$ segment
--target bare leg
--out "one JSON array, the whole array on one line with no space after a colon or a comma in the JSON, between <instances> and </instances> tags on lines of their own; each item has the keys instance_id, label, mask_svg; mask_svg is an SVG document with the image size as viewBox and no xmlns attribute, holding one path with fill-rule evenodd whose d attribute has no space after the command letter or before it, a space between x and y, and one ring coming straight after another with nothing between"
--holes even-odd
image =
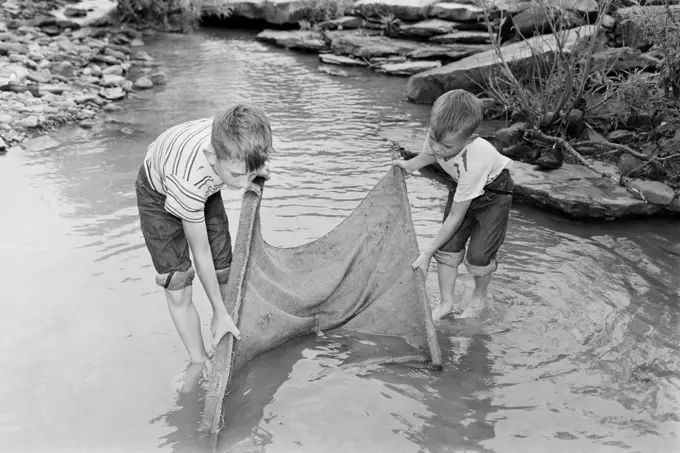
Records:
<instances>
[{"instance_id":1,"label":"bare leg","mask_svg":"<svg viewBox=\"0 0 680 453\"><path fill-rule=\"evenodd\" d=\"M488 287L491 278L491 274L480 277L474 277L475 282L475 286L468 306L461 315L460 318L466 318L475 317L481 314L481 313L485 307L485 303L488 292Z\"/></svg>"},{"instance_id":2,"label":"bare leg","mask_svg":"<svg viewBox=\"0 0 680 453\"><path fill-rule=\"evenodd\" d=\"M192 362L187 368L183 377L183 382L179 393L189 393L193 392L198 384L202 374L205 364L203 363L194 363Z\"/></svg>"},{"instance_id":3,"label":"bare leg","mask_svg":"<svg viewBox=\"0 0 680 453\"><path fill-rule=\"evenodd\" d=\"M173 291L165 290L165 293L171 317L193 363L204 363L208 358L203 341L201 332L200 319L196 309L192 301L192 286L190 285L179 290Z\"/></svg>"},{"instance_id":4,"label":"bare leg","mask_svg":"<svg viewBox=\"0 0 680 453\"><path fill-rule=\"evenodd\" d=\"M447 315L452 311L454 303L454 291L459 268L438 263L438 277L440 292L440 304L433 314L433 319L437 320Z\"/></svg>"}]
</instances>

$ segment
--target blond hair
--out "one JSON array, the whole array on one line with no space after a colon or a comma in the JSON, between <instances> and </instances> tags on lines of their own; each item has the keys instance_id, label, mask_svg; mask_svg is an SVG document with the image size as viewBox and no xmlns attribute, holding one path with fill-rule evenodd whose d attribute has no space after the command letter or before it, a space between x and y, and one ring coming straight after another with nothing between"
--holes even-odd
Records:
<instances>
[{"instance_id":1,"label":"blond hair","mask_svg":"<svg viewBox=\"0 0 680 453\"><path fill-rule=\"evenodd\" d=\"M436 141L440 141L448 133L453 132L464 138L471 136L477 129L481 123L483 118L482 106L480 101L476 96L469 92L461 89L455 89L445 93L438 98L433 105L431 112L430 127L432 136Z\"/></svg>"},{"instance_id":2,"label":"blond hair","mask_svg":"<svg viewBox=\"0 0 680 453\"><path fill-rule=\"evenodd\" d=\"M264 112L261 108L241 103L230 107L213 118L211 141L217 157L222 160L244 161L246 171L251 172L260 170L267 160L272 149L272 136L270 124Z\"/></svg>"}]
</instances>

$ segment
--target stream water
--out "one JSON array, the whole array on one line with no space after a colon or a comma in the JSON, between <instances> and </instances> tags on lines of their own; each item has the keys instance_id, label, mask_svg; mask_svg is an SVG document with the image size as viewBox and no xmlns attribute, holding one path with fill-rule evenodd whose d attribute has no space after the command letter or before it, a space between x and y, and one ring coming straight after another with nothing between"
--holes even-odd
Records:
<instances>
[{"instance_id":1,"label":"stream water","mask_svg":"<svg viewBox=\"0 0 680 453\"><path fill-rule=\"evenodd\" d=\"M150 51L170 78L167 86L125 102L124 110L94 129L65 128L51 135L62 144L53 150L12 152L0 158L2 311L0 325L0 450L16 452L194 452L209 448L194 433L202 407L202 389L186 370L186 353L174 329L139 230L134 190L136 173L148 143L169 126L193 118L209 116L231 101L243 100L263 105L272 120L276 151L261 210L264 238L274 245L295 246L322 236L345 218L389 168L389 144L378 135L380 127L424 127L430 108L405 102L405 80L348 68L348 79L317 72L318 58L289 52L254 41L251 32L205 30L192 36L162 36L149 41ZM445 363L441 373L402 365L361 369L341 367L343 338L300 338L256 359L234 380L218 451L249 452L565 452L677 452L680 445L680 302L680 259L666 249L680 241L678 225L666 220L584 224L516 205L496 276L491 284L490 312L479 322L446 320L437 325ZM414 223L422 245L437 232L446 193L440 181L415 175L407 179ZM223 193L234 235L241 194ZM210 308L201 288L196 290L196 302L207 334ZM439 303L434 265L427 280L431 302ZM458 294L471 290L472 279L463 271Z\"/></svg>"}]
</instances>

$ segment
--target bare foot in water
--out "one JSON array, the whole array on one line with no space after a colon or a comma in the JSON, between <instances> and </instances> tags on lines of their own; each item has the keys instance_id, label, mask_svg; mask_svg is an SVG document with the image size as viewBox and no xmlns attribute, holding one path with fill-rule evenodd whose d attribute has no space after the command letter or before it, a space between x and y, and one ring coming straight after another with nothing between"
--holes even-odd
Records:
<instances>
[{"instance_id":1,"label":"bare foot in water","mask_svg":"<svg viewBox=\"0 0 680 453\"><path fill-rule=\"evenodd\" d=\"M207 361L204 363L199 363L191 362L185 371L184 375L182 379L182 386L179 393L191 393L196 387L203 373Z\"/></svg>"},{"instance_id":2,"label":"bare foot in water","mask_svg":"<svg viewBox=\"0 0 680 453\"><path fill-rule=\"evenodd\" d=\"M433 320L438 320L451 314L454 306L453 302L441 302L438 308L434 310L433 315Z\"/></svg>"},{"instance_id":3,"label":"bare foot in water","mask_svg":"<svg viewBox=\"0 0 680 453\"><path fill-rule=\"evenodd\" d=\"M464 319L465 318L474 318L479 316L483 311L486 307L486 296L476 295L472 295L470 299L468 305L463 312L458 318Z\"/></svg>"},{"instance_id":4,"label":"bare foot in water","mask_svg":"<svg viewBox=\"0 0 680 453\"><path fill-rule=\"evenodd\" d=\"M234 323L232 318L228 314L225 309L225 313L215 314L211 322L211 332L213 336L212 343L212 347L215 349L222 339L226 334L231 333L234 335L235 339L240 340L240 332Z\"/></svg>"}]
</instances>

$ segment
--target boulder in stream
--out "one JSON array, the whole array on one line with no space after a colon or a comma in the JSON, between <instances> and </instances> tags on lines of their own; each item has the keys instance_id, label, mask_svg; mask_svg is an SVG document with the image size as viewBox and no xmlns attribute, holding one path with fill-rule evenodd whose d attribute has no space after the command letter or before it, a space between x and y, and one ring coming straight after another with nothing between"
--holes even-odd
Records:
<instances>
[{"instance_id":1,"label":"boulder in stream","mask_svg":"<svg viewBox=\"0 0 680 453\"><path fill-rule=\"evenodd\" d=\"M407 62L391 63L387 63L379 66L377 70L380 72L392 75L409 76L430 69L440 67L442 63L439 61L405 61Z\"/></svg>"},{"instance_id":2,"label":"boulder in stream","mask_svg":"<svg viewBox=\"0 0 680 453\"><path fill-rule=\"evenodd\" d=\"M445 44L490 44L490 40L488 32L484 31L469 31L457 30L449 33L432 36L429 41Z\"/></svg>"},{"instance_id":3,"label":"boulder in stream","mask_svg":"<svg viewBox=\"0 0 680 453\"><path fill-rule=\"evenodd\" d=\"M368 18L379 18L386 15L391 14L396 18L406 21L414 21L423 20L429 17L432 6L440 0L359 0L354 5L359 14Z\"/></svg>"},{"instance_id":4,"label":"boulder in stream","mask_svg":"<svg viewBox=\"0 0 680 453\"><path fill-rule=\"evenodd\" d=\"M675 194L672 188L662 182L637 179L632 179L631 185L640 191L649 202L658 205L667 206L672 202L675 197Z\"/></svg>"},{"instance_id":5,"label":"boulder in stream","mask_svg":"<svg viewBox=\"0 0 680 453\"><path fill-rule=\"evenodd\" d=\"M410 77L407 86L407 98L418 103L432 103L442 94L453 89L463 89L478 93L482 91L483 84L490 75L499 69L500 62L495 49L490 49L444 66L416 74ZM523 41L500 47L504 59L510 66L513 71L523 71L524 65L534 57L534 53L543 54L556 51L557 41L553 35L542 35ZM584 26L569 30L565 37L566 47L564 51L569 52L582 39L587 38L596 32L596 26Z\"/></svg>"},{"instance_id":6,"label":"boulder in stream","mask_svg":"<svg viewBox=\"0 0 680 453\"><path fill-rule=\"evenodd\" d=\"M123 88L119 87L114 87L112 88L104 88L99 91L99 94L102 98L110 100L117 100L125 98L125 92Z\"/></svg>"},{"instance_id":7,"label":"boulder in stream","mask_svg":"<svg viewBox=\"0 0 680 453\"><path fill-rule=\"evenodd\" d=\"M21 145L21 147L26 150L33 151L42 151L46 150L60 146L60 143L48 135L43 135L24 141Z\"/></svg>"},{"instance_id":8,"label":"boulder in stream","mask_svg":"<svg viewBox=\"0 0 680 453\"><path fill-rule=\"evenodd\" d=\"M299 30L295 31L273 30L268 29L259 33L256 37L257 40L274 43L279 46L290 49L303 50L313 52L324 50L328 47L321 33L313 31L305 31Z\"/></svg>"},{"instance_id":9,"label":"boulder in stream","mask_svg":"<svg viewBox=\"0 0 680 453\"><path fill-rule=\"evenodd\" d=\"M331 47L334 54L347 55L364 58L385 57L400 55L405 55L421 47L422 44L411 41L399 39L393 39L383 36L363 36L356 34L340 34L332 38Z\"/></svg>"},{"instance_id":10,"label":"boulder in stream","mask_svg":"<svg viewBox=\"0 0 680 453\"><path fill-rule=\"evenodd\" d=\"M350 66L367 66L368 64L364 61L344 56L324 53L318 55L322 62L329 64L341 65Z\"/></svg>"},{"instance_id":11,"label":"boulder in stream","mask_svg":"<svg viewBox=\"0 0 680 453\"><path fill-rule=\"evenodd\" d=\"M133 88L139 90L143 90L147 89L152 88L154 84L150 78L146 76L142 76L135 81L133 85Z\"/></svg>"},{"instance_id":12,"label":"boulder in stream","mask_svg":"<svg viewBox=\"0 0 680 453\"><path fill-rule=\"evenodd\" d=\"M421 59L438 59L457 60L488 50L491 46L459 45L428 45L417 49L407 54L408 58L416 60Z\"/></svg>"},{"instance_id":13,"label":"boulder in stream","mask_svg":"<svg viewBox=\"0 0 680 453\"><path fill-rule=\"evenodd\" d=\"M471 4L457 3L450 3L438 3L433 6L430 12L431 16L451 21L462 22L474 22L483 21L484 17L484 12L482 8Z\"/></svg>"},{"instance_id":14,"label":"boulder in stream","mask_svg":"<svg viewBox=\"0 0 680 453\"><path fill-rule=\"evenodd\" d=\"M447 20L437 19L436 18L417 22L412 24L402 25L400 28L400 33L407 37L430 38L434 36L441 35L453 32L456 28L456 23Z\"/></svg>"},{"instance_id":15,"label":"boulder in stream","mask_svg":"<svg viewBox=\"0 0 680 453\"><path fill-rule=\"evenodd\" d=\"M671 202L671 203L666 206L666 209L673 212L677 212L680 213L680 193L679 193L674 196L674 198Z\"/></svg>"}]
</instances>

